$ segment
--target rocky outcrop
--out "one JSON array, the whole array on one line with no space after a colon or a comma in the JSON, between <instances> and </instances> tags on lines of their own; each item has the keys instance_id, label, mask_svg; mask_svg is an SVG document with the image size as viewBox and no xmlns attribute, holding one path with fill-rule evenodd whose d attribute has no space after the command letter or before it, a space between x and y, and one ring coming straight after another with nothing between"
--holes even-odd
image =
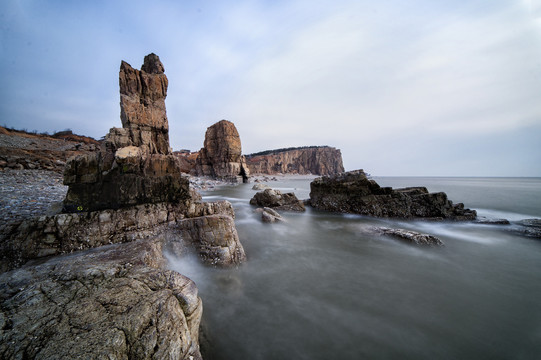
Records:
<instances>
[{"instance_id":1,"label":"rocky outcrop","mask_svg":"<svg viewBox=\"0 0 541 360\"><path fill-rule=\"evenodd\" d=\"M397 229L382 227L376 227L371 230L378 234L389 236L403 241L409 243L416 245L429 245L444 246L443 242L438 238L434 236L409 230L401 229Z\"/></svg>"},{"instance_id":2,"label":"rocky outcrop","mask_svg":"<svg viewBox=\"0 0 541 360\"><path fill-rule=\"evenodd\" d=\"M5 227L0 234L0 273L20 266L30 260L103 246L108 244L128 242L156 236L174 230L174 224L186 218L195 218L202 219L211 215L218 215L234 218L234 211L231 204L226 201L212 202L208 203L190 200L179 204L168 203L144 204L130 207L89 212L65 213L28 219L19 223L15 223ZM227 229L231 233L226 235L239 242L231 248L231 254L236 254L236 248L241 247L235 228L232 226L219 232L219 236L225 236ZM208 233L207 237L217 233L213 227L214 223L207 223L203 232ZM228 265L240 258L228 259L221 256L219 265ZM201 241L207 242L213 241L203 237ZM198 237L191 240L197 241Z\"/></svg>"},{"instance_id":3,"label":"rocky outcrop","mask_svg":"<svg viewBox=\"0 0 541 360\"><path fill-rule=\"evenodd\" d=\"M199 176L206 176L232 182L248 182L249 176L249 170L246 164L245 158L242 154L240 137L236 128L232 122L226 120L222 120L208 128L205 135L204 146L200 151L196 161L195 170L195 174Z\"/></svg>"},{"instance_id":4,"label":"rocky outcrop","mask_svg":"<svg viewBox=\"0 0 541 360\"><path fill-rule=\"evenodd\" d=\"M64 212L88 211L116 208L148 203L171 202L175 203L189 198L189 181L181 175L178 159L170 153L168 135L168 123L165 110L165 100L168 82L161 62L155 54L146 55L141 71L134 69L125 62L121 63L119 78L122 128L112 128L103 143L99 152L77 156L68 160L64 173L64 183L70 187L64 201Z\"/></svg>"},{"instance_id":5,"label":"rocky outcrop","mask_svg":"<svg viewBox=\"0 0 541 360\"><path fill-rule=\"evenodd\" d=\"M451 220L472 220L476 218L476 211L464 208L462 203L454 204L447 199L447 195L443 192L429 193L426 188L422 187L398 189L393 189L389 187L381 187L373 180L369 180L363 170L357 170L336 175L317 178L311 183L310 204L315 208L329 211L351 213L380 217L409 218L420 218L438 220L446 219Z\"/></svg>"},{"instance_id":6,"label":"rocky outcrop","mask_svg":"<svg viewBox=\"0 0 541 360\"><path fill-rule=\"evenodd\" d=\"M221 214L185 219L177 222L177 228L184 241L191 242L195 247L201 259L208 265L229 266L239 265L247 259L243 248L239 240L235 226L233 217Z\"/></svg>"},{"instance_id":7,"label":"rocky outcrop","mask_svg":"<svg viewBox=\"0 0 541 360\"><path fill-rule=\"evenodd\" d=\"M201 359L198 340L199 325L201 320L202 306L195 284L189 279L173 271L164 269L165 260L162 254L162 242L155 240L147 240L124 244L118 244L66 256L52 258L42 264L20 268L0 275L0 359L74 359L78 358L103 359Z\"/></svg>"},{"instance_id":8,"label":"rocky outcrop","mask_svg":"<svg viewBox=\"0 0 541 360\"><path fill-rule=\"evenodd\" d=\"M272 189L266 189L255 194L254 197L250 200L250 204L253 205L265 207L272 208L276 210L295 211L302 212L306 210L303 202L298 199L294 193L282 193L281 191Z\"/></svg>"},{"instance_id":9,"label":"rocky outcrop","mask_svg":"<svg viewBox=\"0 0 541 360\"><path fill-rule=\"evenodd\" d=\"M340 150L332 147L324 146L315 146L311 147L303 147L273 150L247 155L246 160L249 169L252 174L277 174L281 173L286 174L303 174L326 175L331 175L343 172L344 169Z\"/></svg>"}]
</instances>

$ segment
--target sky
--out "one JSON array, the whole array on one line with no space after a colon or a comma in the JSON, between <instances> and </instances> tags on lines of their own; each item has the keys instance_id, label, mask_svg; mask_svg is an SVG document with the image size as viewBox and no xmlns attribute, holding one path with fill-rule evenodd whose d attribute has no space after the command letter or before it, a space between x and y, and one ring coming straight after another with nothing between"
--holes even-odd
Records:
<instances>
[{"instance_id":1,"label":"sky","mask_svg":"<svg viewBox=\"0 0 541 360\"><path fill-rule=\"evenodd\" d=\"M169 85L166 103L172 149L201 149L206 128L224 118L236 124L245 154L278 148L326 144L340 149L346 170L362 169L376 176L541 176L541 0L367 1L362 0L218 1L99 1L3 0L0 10L0 125L49 133L67 129L99 139L113 127L121 127L119 100L118 73L122 59L139 69L145 55L155 52L163 62Z\"/></svg>"}]
</instances>

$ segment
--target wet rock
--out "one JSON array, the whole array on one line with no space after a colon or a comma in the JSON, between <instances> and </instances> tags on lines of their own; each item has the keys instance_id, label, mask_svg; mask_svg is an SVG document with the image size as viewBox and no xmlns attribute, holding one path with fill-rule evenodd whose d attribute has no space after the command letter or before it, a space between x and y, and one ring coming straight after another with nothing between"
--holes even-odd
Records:
<instances>
[{"instance_id":1,"label":"wet rock","mask_svg":"<svg viewBox=\"0 0 541 360\"><path fill-rule=\"evenodd\" d=\"M505 219L498 219L482 217L477 217L477 218L474 222L478 224L493 225L510 225L510 224L509 220Z\"/></svg>"},{"instance_id":2,"label":"wet rock","mask_svg":"<svg viewBox=\"0 0 541 360\"><path fill-rule=\"evenodd\" d=\"M261 213L261 217L263 222L268 223L272 223L280 221L284 221L283 217L277 212L274 210L268 207L263 207L265 208L259 208L254 211Z\"/></svg>"},{"instance_id":3,"label":"wet rock","mask_svg":"<svg viewBox=\"0 0 541 360\"><path fill-rule=\"evenodd\" d=\"M388 228L384 227L376 227L371 230L378 234L384 235L396 238L403 241L413 244L418 245L432 245L443 246L444 244L440 239L434 236L409 230Z\"/></svg>"},{"instance_id":4,"label":"wet rock","mask_svg":"<svg viewBox=\"0 0 541 360\"><path fill-rule=\"evenodd\" d=\"M246 155L246 161L252 174L301 174L330 175L340 173L344 171L341 153L339 149L327 146L311 146L309 147L302 147L272 150Z\"/></svg>"},{"instance_id":5,"label":"wet rock","mask_svg":"<svg viewBox=\"0 0 541 360\"><path fill-rule=\"evenodd\" d=\"M541 238L541 219L525 219L519 221L515 223L516 227L515 225L514 231L525 236L537 238Z\"/></svg>"},{"instance_id":6,"label":"wet rock","mask_svg":"<svg viewBox=\"0 0 541 360\"><path fill-rule=\"evenodd\" d=\"M281 191L272 189L266 189L262 191L257 193L256 193L252 199L250 200L250 204L253 205L265 207L272 208L276 210L295 211L302 212L306 210L302 201L299 200L294 193L282 193Z\"/></svg>"},{"instance_id":7,"label":"wet rock","mask_svg":"<svg viewBox=\"0 0 541 360\"><path fill-rule=\"evenodd\" d=\"M353 213L378 217L411 218L422 218L436 220L441 220L445 219L458 221L463 220L474 220L476 216L476 210L465 209L462 203L454 204L447 199L447 195L443 192L435 193L429 193L425 187L415 187L399 189L393 189L389 187L381 187L373 180L369 180L363 170L357 170L336 175L316 178L311 184L310 203L312 207L322 210L349 213Z\"/></svg>"},{"instance_id":8,"label":"wet rock","mask_svg":"<svg viewBox=\"0 0 541 360\"><path fill-rule=\"evenodd\" d=\"M173 271L162 269L165 262L160 241L147 240L126 244L114 245L66 256L53 258L38 265L30 265L0 275L0 320L2 324L0 347L0 359L45 358L71 359L80 358L149 359L153 358L200 359L198 335L202 311L202 304L195 285L191 280Z\"/></svg>"},{"instance_id":9,"label":"wet rock","mask_svg":"<svg viewBox=\"0 0 541 360\"><path fill-rule=\"evenodd\" d=\"M256 184L254 184L254 187L253 185L252 190L263 190L268 189L271 187L265 184L259 183Z\"/></svg>"},{"instance_id":10,"label":"wet rock","mask_svg":"<svg viewBox=\"0 0 541 360\"><path fill-rule=\"evenodd\" d=\"M201 176L206 176L232 182L248 182L250 173L246 163L245 158L242 153L240 137L236 128L232 122L226 120L222 120L208 128L205 135L204 146L200 151L196 160L195 171L196 175Z\"/></svg>"},{"instance_id":11,"label":"wet rock","mask_svg":"<svg viewBox=\"0 0 541 360\"><path fill-rule=\"evenodd\" d=\"M210 215L205 216L181 220L177 223L177 228L183 240L193 244L202 260L209 265L221 266L225 267L238 265L246 260L246 255L238 237L234 222L233 217L225 215Z\"/></svg>"}]
</instances>

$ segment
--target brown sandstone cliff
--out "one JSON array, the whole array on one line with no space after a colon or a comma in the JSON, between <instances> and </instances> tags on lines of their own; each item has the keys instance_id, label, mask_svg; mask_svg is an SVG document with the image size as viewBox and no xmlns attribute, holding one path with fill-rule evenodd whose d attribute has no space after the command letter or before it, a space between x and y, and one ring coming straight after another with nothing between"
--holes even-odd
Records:
<instances>
[{"instance_id":1,"label":"brown sandstone cliff","mask_svg":"<svg viewBox=\"0 0 541 360\"><path fill-rule=\"evenodd\" d=\"M252 174L276 174L280 173L301 174L330 175L344 172L341 153L339 149L327 146L304 147L272 150L253 154L246 155L246 162Z\"/></svg>"}]
</instances>

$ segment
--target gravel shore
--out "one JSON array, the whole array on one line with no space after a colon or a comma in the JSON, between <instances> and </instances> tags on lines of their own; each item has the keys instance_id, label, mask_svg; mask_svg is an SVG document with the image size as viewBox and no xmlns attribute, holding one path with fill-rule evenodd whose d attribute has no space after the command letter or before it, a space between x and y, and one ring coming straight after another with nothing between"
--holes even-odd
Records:
<instances>
[{"instance_id":1,"label":"gravel shore","mask_svg":"<svg viewBox=\"0 0 541 360\"><path fill-rule=\"evenodd\" d=\"M58 202L61 202L65 197L68 187L63 184L63 175L53 171L39 170L13 170L7 169L0 172L0 204L1 214L0 227L7 223L23 220L23 219L53 213L60 210Z\"/></svg>"}]
</instances>

